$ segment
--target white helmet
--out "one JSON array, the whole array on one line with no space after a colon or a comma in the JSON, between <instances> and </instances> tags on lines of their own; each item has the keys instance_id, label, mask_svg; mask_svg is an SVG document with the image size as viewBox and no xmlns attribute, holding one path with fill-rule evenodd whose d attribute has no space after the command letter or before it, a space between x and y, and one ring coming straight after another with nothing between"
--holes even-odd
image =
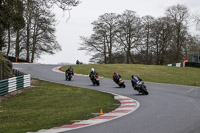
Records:
<instances>
[{"instance_id":1,"label":"white helmet","mask_svg":"<svg viewBox=\"0 0 200 133\"><path fill-rule=\"evenodd\" d=\"M94 72L94 68L90 68L92 69L90 70Z\"/></svg>"}]
</instances>

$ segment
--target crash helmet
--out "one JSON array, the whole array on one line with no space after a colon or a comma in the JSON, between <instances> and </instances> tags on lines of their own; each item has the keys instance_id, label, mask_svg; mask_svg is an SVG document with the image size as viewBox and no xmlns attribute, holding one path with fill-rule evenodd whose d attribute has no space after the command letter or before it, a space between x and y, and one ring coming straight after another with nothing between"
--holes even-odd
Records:
<instances>
[{"instance_id":1,"label":"crash helmet","mask_svg":"<svg viewBox=\"0 0 200 133\"><path fill-rule=\"evenodd\" d=\"M94 72L94 68L91 68L91 71Z\"/></svg>"},{"instance_id":2,"label":"crash helmet","mask_svg":"<svg viewBox=\"0 0 200 133\"><path fill-rule=\"evenodd\" d=\"M133 74L132 77L132 79L136 76Z\"/></svg>"},{"instance_id":3,"label":"crash helmet","mask_svg":"<svg viewBox=\"0 0 200 133\"><path fill-rule=\"evenodd\" d=\"M118 75L117 71L114 71L114 75Z\"/></svg>"}]
</instances>

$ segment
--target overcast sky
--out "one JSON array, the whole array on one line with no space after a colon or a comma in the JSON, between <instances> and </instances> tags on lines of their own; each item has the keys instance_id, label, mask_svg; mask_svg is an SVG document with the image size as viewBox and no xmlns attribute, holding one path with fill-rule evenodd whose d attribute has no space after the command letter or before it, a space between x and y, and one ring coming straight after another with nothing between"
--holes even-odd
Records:
<instances>
[{"instance_id":1,"label":"overcast sky","mask_svg":"<svg viewBox=\"0 0 200 133\"><path fill-rule=\"evenodd\" d=\"M62 47L62 51L58 52L52 56L53 55L42 55L41 59L38 60L39 63L51 64L55 64L63 62L64 63L75 63L77 59L84 63L88 63L90 56L86 55L86 51L79 51L78 49L80 46L81 41L80 40L80 36L90 36L92 33L92 27L91 23L96 20L97 20L99 16L105 13L115 13L120 14L126 10L130 10L135 11L141 17L146 15L150 15L154 17L159 17L163 16L165 11L167 7L177 4L182 4L186 5L191 12L197 12L200 8L200 0L82 0L82 3L78 6L72 9L70 18L66 23L66 19L69 15L65 13L63 18L63 12L56 8L54 10L58 23L56 27L56 32L57 40Z\"/></svg>"}]
</instances>

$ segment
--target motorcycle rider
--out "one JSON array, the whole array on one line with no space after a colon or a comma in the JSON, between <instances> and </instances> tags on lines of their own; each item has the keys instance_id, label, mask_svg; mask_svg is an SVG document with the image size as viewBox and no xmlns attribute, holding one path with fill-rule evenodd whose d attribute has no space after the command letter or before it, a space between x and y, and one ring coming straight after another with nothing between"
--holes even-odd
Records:
<instances>
[{"instance_id":1,"label":"motorcycle rider","mask_svg":"<svg viewBox=\"0 0 200 133\"><path fill-rule=\"evenodd\" d=\"M113 78L114 82L118 83L120 78L122 77L116 72L118 71L115 71L113 75Z\"/></svg>"},{"instance_id":2,"label":"motorcycle rider","mask_svg":"<svg viewBox=\"0 0 200 133\"><path fill-rule=\"evenodd\" d=\"M94 75L98 75L98 73L93 69L95 68L91 68L91 71L89 75L90 79L93 80L94 79Z\"/></svg>"},{"instance_id":3,"label":"motorcycle rider","mask_svg":"<svg viewBox=\"0 0 200 133\"><path fill-rule=\"evenodd\" d=\"M71 65L66 71L65 73L68 74L71 72L73 76L74 74L73 69Z\"/></svg>"},{"instance_id":4,"label":"motorcycle rider","mask_svg":"<svg viewBox=\"0 0 200 133\"><path fill-rule=\"evenodd\" d=\"M142 81L142 79L138 77L133 74L131 77L132 77L132 80L131 80L133 88L136 90L137 89L136 86L138 82Z\"/></svg>"}]
</instances>

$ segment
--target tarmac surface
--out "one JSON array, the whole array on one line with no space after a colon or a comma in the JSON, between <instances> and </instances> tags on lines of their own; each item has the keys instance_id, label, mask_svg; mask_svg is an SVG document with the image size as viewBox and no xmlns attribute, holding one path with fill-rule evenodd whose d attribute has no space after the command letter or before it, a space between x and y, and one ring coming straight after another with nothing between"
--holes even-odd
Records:
<instances>
[{"instance_id":1,"label":"tarmac surface","mask_svg":"<svg viewBox=\"0 0 200 133\"><path fill-rule=\"evenodd\" d=\"M114 120L88 127L67 131L67 133L200 133L200 87L187 86L156 83L145 82L150 95L140 95L137 91L133 90L131 85L131 81L125 81L126 88L119 88L111 79L103 78L100 79L100 86L93 86L89 78L85 76L73 76L72 81L66 81L64 74L60 73L53 72L52 69L59 65L28 64L14 64L14 68L31 75L32 77L54 82L68 85L97 90L109 92L114 93L131 98L136 100L140 103L140 107L135 111L127 115ZM88 69L88 74L90 71Z\"/></svg>"}]
</instances>

